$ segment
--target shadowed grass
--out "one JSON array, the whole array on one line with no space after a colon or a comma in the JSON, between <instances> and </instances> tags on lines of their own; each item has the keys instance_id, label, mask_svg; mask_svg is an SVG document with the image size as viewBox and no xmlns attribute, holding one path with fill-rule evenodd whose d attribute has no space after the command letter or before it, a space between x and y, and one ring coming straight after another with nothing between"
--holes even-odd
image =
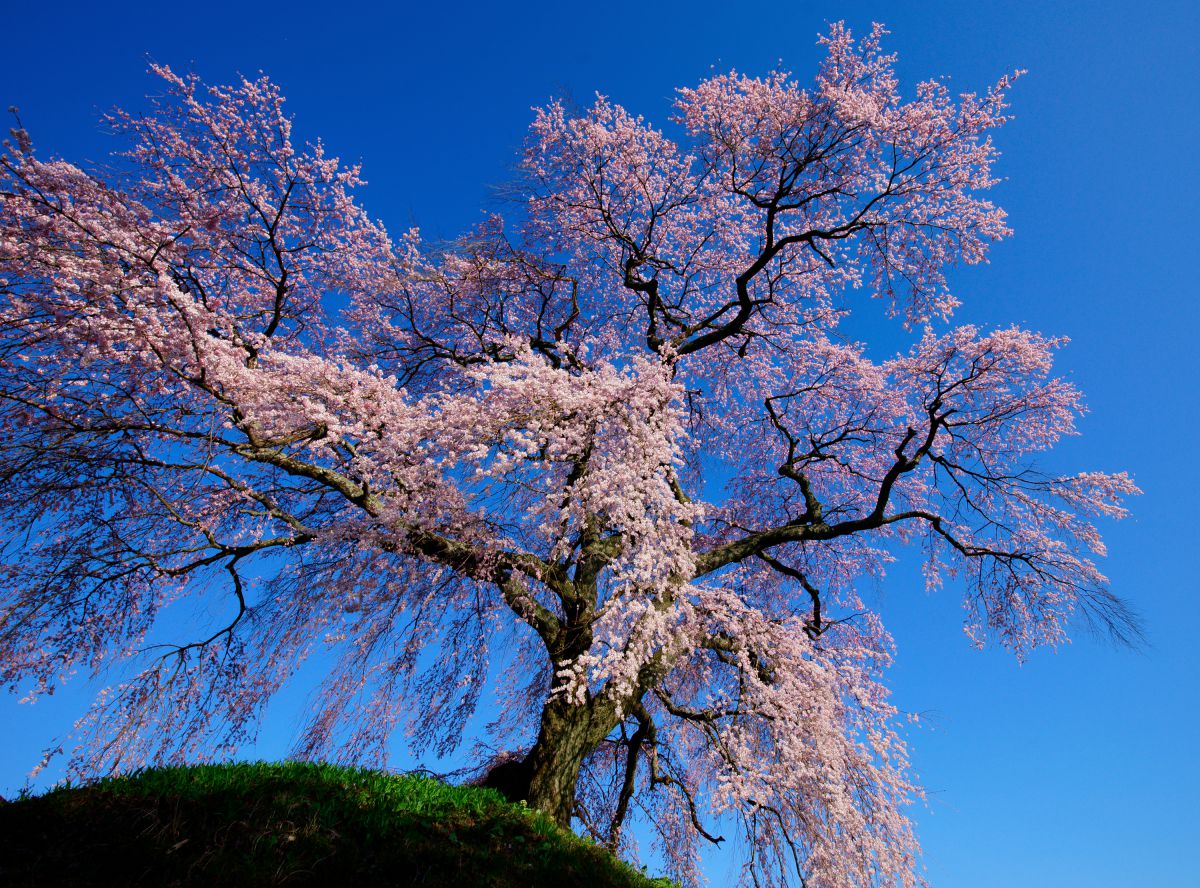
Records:
<instances>
[{"instance_id":1,"label":"shadowed grass","mask_svg":"<svg viewBox=\"0 0 1200 888\"><path fill-rule=\"evenodd\" d=\"M650 879L591 842L562 829L540 813L512 805L492 790L449 785L435 779L310 763L243 763L150 770L0 803L0 886L104 885L166 885L481 886L520 888L667 888L669 881Z\"/></svg>"}]
</instances>

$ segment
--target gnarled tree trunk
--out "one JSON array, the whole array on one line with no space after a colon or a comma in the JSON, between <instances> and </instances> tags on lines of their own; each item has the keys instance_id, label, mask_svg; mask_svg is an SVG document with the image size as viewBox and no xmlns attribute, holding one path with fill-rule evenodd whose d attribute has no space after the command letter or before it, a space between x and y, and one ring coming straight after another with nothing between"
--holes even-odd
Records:
<instances>
[{"instance_id":1,"label":"gnarled tree trunk","mask_svg":"<svg viewBox=\"0 0 1200 888\"><path fill-rule=\"evenodd\" d=\"M543 709L538 739L522 763L504 763L492 771L484 781L484 785L494 787L513 800L525 799L530 807L546 812L561 825L569 827L574 811L576 788L582 764L587 755L605 738L618 722L614 708L589 699L585 704L575 704L556 696L548 701Z\"/></svg>"}]
</instances>

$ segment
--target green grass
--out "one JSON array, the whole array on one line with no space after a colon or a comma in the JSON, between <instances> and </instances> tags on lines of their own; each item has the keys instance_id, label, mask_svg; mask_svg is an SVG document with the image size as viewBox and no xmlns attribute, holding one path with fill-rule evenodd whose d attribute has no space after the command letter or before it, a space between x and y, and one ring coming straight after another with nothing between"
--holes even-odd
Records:
<instances>
[{"instance_id":1,"label":"green grass","mask_svg":"<svg viewBox=\"0 0 1200 888\"><path fill-rule=\"evenodd\" d=\"M449 785L434 779L309 763L248 763L150 770L0 803L0 886L121 885L187 885L456 886L502 888L653 888L666 888L673 883L645 876L593 843L560 828L542 814L509 803L492 790Z\"/></svg>"}]
</instances>

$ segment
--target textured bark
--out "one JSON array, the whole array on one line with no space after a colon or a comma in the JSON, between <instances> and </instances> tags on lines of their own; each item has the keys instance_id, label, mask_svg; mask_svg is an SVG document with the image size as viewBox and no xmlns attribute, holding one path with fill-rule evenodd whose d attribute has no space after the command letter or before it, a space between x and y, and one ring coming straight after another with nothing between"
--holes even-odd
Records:
<instances>
[{"instance_id":1,"label":"textured bark","mask_svg":"<svg viewBox=\"0 0 1200 888\"><path fill-rule=\"evenodd\" d=\"M538 740L526 758L530 780L527 799L529 805L547 813L563 826L569 826L574 812L576 788L583 760L615 726L617 720L614 713L592 701L582 705L573 705L562 699L552 699L544 706Z\"/></svg>"}]
</instances>

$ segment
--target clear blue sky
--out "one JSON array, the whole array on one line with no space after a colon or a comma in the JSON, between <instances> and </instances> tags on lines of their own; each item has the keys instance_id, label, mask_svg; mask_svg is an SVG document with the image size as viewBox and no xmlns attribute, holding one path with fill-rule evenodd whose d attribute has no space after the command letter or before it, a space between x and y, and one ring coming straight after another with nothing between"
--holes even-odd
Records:
<instances>
[{"instance_id":1,"label":"clear blue sky","mask_svg":"<svg viewBox=\"0 0 1200 888\"><path fill-rule=\"evenodd\" d=\"M303 137L321 136L342 157L362 159L369 182L363 202L395 232L417 222L433 236L452 236L479 218L493 185L505 182L533 105L565 93L585 101L597 89L651 119L663 121L675 86L691 85L713 66L760 73L780 63L807 78L819 56L813 40L826 21L843 17L860 33L874 18L889 24L904 83L944 73L959 90L979 90L1013 67L1030 70L1014 91L1015 122L1000 133L1002 184L994 198L1009 210L1016 237L994 249L990 265L956 274L963 319L994 326L1013 322L1073 338L1060 363L1090 398L1082 435L1055 452L1053 466L1131 471L1144 491L1131 520L1109 528L1106 572L1146 620L1149 646L1135 653L1080 634L1074 644L1019 666L1002 651L974 652L966 642L953 590L927 598L910 566L900 564L876 594L900 648L892 680L899 706L928 714L931 726L912 735L915 764L931 797L916 814L934 886L1053 888L1181 888L1200 885L1192 848L1200 847L1196 739L1200 726L1195 503L1200 502L1196 354L1200 315L1195 269L1200 127L1200 4L1192 2L931 2L641 3L386 4L387 12L350 3L229 4L13 3L5 11L0 106L18 105L41 153L100 160L108 149L96 123L98 112L118 103L134 107L153 85L145 73L147 56L219 81L262 69L283 85ZM27 707L0 699L0 793L20 786L43 743L80 713L78 691ZM267 723L258 754L278 757L286 751L293 720L280 713ZM718 886L726 871L715 861L709 874Z\"/></svg>"}]
</instances>

